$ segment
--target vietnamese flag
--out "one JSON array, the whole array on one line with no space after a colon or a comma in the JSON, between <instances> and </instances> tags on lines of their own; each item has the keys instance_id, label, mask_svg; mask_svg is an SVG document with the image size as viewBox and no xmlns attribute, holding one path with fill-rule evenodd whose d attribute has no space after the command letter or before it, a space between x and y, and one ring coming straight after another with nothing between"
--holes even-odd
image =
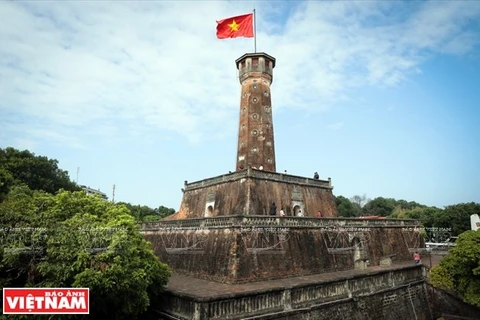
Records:
<instances>
[{"instance_id":1,"label":"vietnamese flag","mask_svg":"<svg viewBox=\"0 0 480 320\"><path fill-rule=\"evenodd\" d=\"M217 38L220 39L232 38L241 37L245 37L249 38L254 37L253 24L253 13L247 14L233 17L224 19L217 22Z\"/></svg>"}]
</instances>

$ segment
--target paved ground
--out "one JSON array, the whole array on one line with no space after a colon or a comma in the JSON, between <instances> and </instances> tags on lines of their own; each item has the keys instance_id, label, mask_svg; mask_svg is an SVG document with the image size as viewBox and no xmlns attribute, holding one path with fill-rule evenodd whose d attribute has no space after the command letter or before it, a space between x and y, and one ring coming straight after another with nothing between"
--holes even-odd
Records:
<instances>
[{"instance_id":1,"label":"paved ground","mask_svg":"<svg viewBox=\"0 0 480 320\"><path fill-rule=\"evenodd\" d=\"M376 266L370 267L366 270L351 270L334 272L312 275L265 281L254 282L243 284L224 284L216 282L198 279L193 277L175 274L171 276L167 288L177 294L200 298L232 297L240 293L244 293L255 292L259 290L272 290L291 287L309 283L328 281L335 279L349 278L356 275L374 273L381 270L386 270L399 268L413 265L413 262L394 263L391 267L384 267ZM442 256L432 256L432 265L437 264ZM430 266L430 259L427 257L421 261L427 266Z\"/></svg>"},{"instance_id":2,"label":"paved ground","mask_svg":"<svg viewBox=\"0 0 480 320\"><path fill-rule=\"evenodd\" d=\"M448 253L445 251L438 251L431 255L431 258L427 256L423 258L422 259L422 263L430 267L430 262L432 267L439 264L440 260ZM431 263L430 261L431 260Z\"/></svg>"}]
</instances>

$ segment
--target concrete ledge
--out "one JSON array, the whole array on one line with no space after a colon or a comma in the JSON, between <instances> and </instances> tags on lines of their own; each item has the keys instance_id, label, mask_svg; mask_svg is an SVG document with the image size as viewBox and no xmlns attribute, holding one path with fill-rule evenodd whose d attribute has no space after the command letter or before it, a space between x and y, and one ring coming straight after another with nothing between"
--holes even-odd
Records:
<instances>
[{"instance_id":1,"label":"concrete ledge","mask_svg":"<svg viewBox=\"0 0 480 320\"><path fill-rule=\"evenodd\" d=\"M303 177L291 175L248 168L243 170L206 179L189 183L188 182L184 184L184 190L189 191L193 190L230 182L248 178L253 178L265 180L303 185L329 189L333 189L330 180L322 180Z\"/></svg>"},{"instance_id":2,"label":"concrete ledge","mask_svg":"<svg viewBox=\"0 0 480 320\"><path fill-rule=\"evenodd\" d=\"M225 284L183 275L174 274L166 287L167 292L172 292L176 295L200 302L204 302L248 296L255 293L262 292L273 292L288 289L292 290L303 288L307 286L321 286L329 283L350 281L366 277L385 277L387 286L395 285L409 279L411 280L420 278L424 279L426 275L425 265L413 265L409 262L403 263L394 265L390 268L370 267L365 270L349 270L302 276L240 284ZM396 273L403 272L402 280L397 282L391 280L391 273Z\"/></svg>"},{"instance_id":3,"label":"concrete ledge","mask_svg":"<svg viewBox=\"0 0 480 320\"><path fill-rule=\"evenodd\" d=\"M367 228L378 227L389 227L406 228L408 232L413 231L409 229L421 226L419 221L407 219L369 219L347 218L325 218L303 217L291 217L287 216L283 217L259 215L230 215L226 216L172 220L163 220L156 222L140 223L140 231L145 232L159 230L170 231L206 228L205 229L236 227L254 228L255 227L286 227L290 228L295 227L324 227L326 231L349 231L348 228L369 227ZM359 230L350 230L354 232Z\"/></svg>"},{"instance_id":4,"label":"concrete ledge","mask_svg":"<svg viewBox=\"0 0 480 320\"><path fill-rule=\"evenodd\" d=\"M383 307L388 308L403 299L412 297L419 294L423 295L425 276L424 266L418 265L403 264L388 269L372 268L365 271L357 271L353 270L329 274L301 277L239 285L228 285L177 275L173 276L166 290L165 300L160 304L164 307L160 311L179 319L279 319L296 314L304 314L312 312L316 309L328 308L334 304L358 303L359 300L367 300L373 296L380 297Z\"/></svg>"}]
</instances>

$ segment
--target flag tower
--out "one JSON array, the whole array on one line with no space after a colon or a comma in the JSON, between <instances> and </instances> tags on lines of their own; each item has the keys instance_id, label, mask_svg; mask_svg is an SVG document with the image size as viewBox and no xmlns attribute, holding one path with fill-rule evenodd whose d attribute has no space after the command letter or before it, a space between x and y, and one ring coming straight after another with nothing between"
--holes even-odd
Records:
<instances>
[{"instance_id":1,"label":"flag tower","mask_svg":"<svg viewBox=\"0 0 480 320\"><path fill-rule=\"evenodd\" d=\"M409 219L397 222L360 219L338 219L331 181L276 172L270 89L276 58L261 52L257 54L255 41L255 52L245 54L235 61L241 86L241 94L238 145L236 164L240 170L193 182L184 181L182 201L178 212L157 222L143 223L141 230L162 262L167 263L176 275L170 279L159 313L167 317L198 320L211 319L244 319L289 318L293 317L316 318L320 315L336 315L340 304L350 319L365 308L365 291L371 287L366 281L379 273L378 269L363 277L368 260L374 265L391 264L391 253L395 252L396 259L411 260L409 249L422 247L423 239L418 231L405 234L404 229L414 230L418 224ZM217 38L254 37L254 13L218 21ZM353 281L350 270L346 281L344 275L327 283L320 283L316 277L308 278L304 276L355 268L359 270L358 279ZM423 288L412 274L422 277L422 269L409 266L394 279L407 278L396 290L401 290L413 283ZM381 283L385 277L382 272L374 293L367 298L375 305L384 294L385 283ZM268 280L290 278L283 289ZM300 275L306 281L294 288L289 285ZM185 286L186 282L198 289L186 295ZM239 292L230 284L242 284L248 291ZM264 281L261 286L247 286L252 281ZM344 299L348 295L360 295L360 300ZM399 268L385 272L389 279ZM404 298L397 304L400 309L405 303ZM315 216L321 211L321 219ZM338 228L352 231L336 231ZM309 294L314 291L320 294Z\"/></svg>"},{"instance_id":2,"label":"flag tower","mask_svg":"<svg viewBox=\"0 0 480 320\"><path fill-rule=\"evenodd\" d=\"M273 69L275 66L275 58L265 53L247 53L236 60L236 65L239 72L239 80L241 84L241 97L240 106L239 129L237 151L237 170L241 170L248 167L259 168L263 168L263 170L275 172L276 168L273 124L270 86L273 80Z\"/></svg>"}]
</instances>

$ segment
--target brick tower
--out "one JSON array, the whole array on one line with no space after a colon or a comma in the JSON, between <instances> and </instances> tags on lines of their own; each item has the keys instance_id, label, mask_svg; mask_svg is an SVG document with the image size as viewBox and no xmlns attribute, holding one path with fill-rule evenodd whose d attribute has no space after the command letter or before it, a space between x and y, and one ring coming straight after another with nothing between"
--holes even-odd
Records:
<instances>
[{"instance_id":1,"label":"brick tower","mask_svg":"<svg viewBox=\"0 0 480 320\"><path fill-rule=\"evenodd\" d=\"M393 252L397 261L411 261L411 249L424 248L424 242L418 228L419 223L412 220L338 218L331 179L321 179L276 172L270 88L276 59L264 53L248 53L236 60L241 86L241 97L238 144L236 165L239 170L192 182L184 181L182 201L178 212L157 222L142 223L141 231L151 243L156 255L174 271L161 300L152 305L162 318L203 320L210 319L332 319L343 313L348 318L355 317L360 309L365 317L378 311L387 319L385 311L401 308L410 301L405 298L391 303L391 295L410 295L410 288L415 291L414 301L422 301L424 267L409 265L383 271L378 268L367 272L367 260L373 266L389 266ZM418 314L425 319L420 304L415 304L405 319ZM360 273L343 273L332 277L333 272L357 268ZM327 272L331 274L322 278L313 275ZM381 309L364 309L368 303ZM254 281L266 281L256 286L247 284ZM243 289L229 284L241 284ZM272 282L266 280L289 278ZM190 285L187 295L186 284Z\"/></svg>"},{"instance_id":2,"label":"brick tower","mask_svg":"<svg viewBox=\"0 0 480 320\"><path fill-rule=\"evenodd\" d=\"M193 182L184 181L182 202L177 214L168 218L170 219L201 218L240 215L268 215L271 207L278 207L278 212L282 207L286 216L297 216L300 211L306 216L314 217L319 210L324 217L337 217L336 207L332 191L331 179L314 179L276 172L276 161L274 143L274 136L270 86L273 80L273 70L276 62L275 57L262 53L246 53L235 61L238 70L241 87L239 125L236 165L236 170L217 176Z\"/></svg>"},{"instance_id":3,"label":"brick tower","mask_svg":"<svg viewBox=\"0 0 480 320\"><path fill-rule=\"evenodd\" d=\"M263 167L263 170L274 172L276 171L274 140L270 86L273 80L273 69L275 66L275 58L263 53L247 53L236 60L236 65L239 72L239 80L241 84L241 94L238 141L237 152L237 170L241 170L248 167L259 168Z\"/></svg>"}]
</instances>

